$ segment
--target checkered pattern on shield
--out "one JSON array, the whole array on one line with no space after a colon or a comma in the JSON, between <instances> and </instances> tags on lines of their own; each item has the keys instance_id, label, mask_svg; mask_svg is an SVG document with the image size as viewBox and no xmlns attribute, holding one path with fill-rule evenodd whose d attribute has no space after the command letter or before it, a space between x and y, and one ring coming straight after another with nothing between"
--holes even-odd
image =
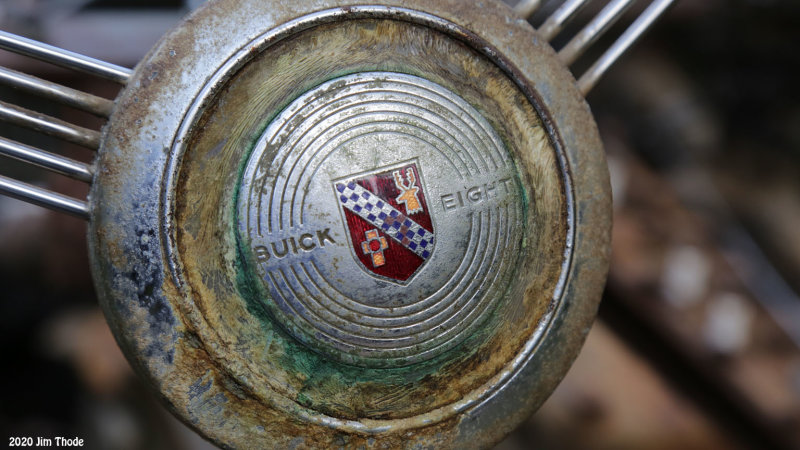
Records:
<instances>
[{"instance_id":1,"label":"checkered pattern on shield","mask_svg":"<svg viewBox=\"0 0 800 450\"><path fill-rule=\"evenodd\" d=\"M431 256L434 246L434 231L418 167L414 162L403 166L386 169L381 169L377 172L334 183L335 191L346 220L352 246L357 259L365 269L374 274L399 282L407 281L418 271Z\"/></svg>"}]
</instances>

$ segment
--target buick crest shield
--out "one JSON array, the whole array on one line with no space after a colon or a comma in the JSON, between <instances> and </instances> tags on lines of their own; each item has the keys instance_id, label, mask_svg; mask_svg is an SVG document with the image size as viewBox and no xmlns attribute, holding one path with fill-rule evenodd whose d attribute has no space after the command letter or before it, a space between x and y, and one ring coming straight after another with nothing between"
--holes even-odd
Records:
<instances>
[{"instance_id":1,"label":"buick crest shield","mask_svg":"<svg viewBox=\"0 0 800 450\"><path fill-rule=\"evenodd\" d=\"M420 169L416 161L380 169L368 173L356 175L335 181L333 187L348 232L352 252L361 267L373 275L402 284L407 283L429 259L434 249L434 228L427 202Z\"/></svg>"}]
</instances>

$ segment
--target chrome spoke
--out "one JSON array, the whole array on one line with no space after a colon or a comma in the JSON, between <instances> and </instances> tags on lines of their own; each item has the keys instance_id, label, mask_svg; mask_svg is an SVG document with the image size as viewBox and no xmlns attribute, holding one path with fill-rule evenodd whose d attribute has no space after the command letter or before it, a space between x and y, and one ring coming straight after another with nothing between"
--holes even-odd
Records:
<instances>
[{"instance_id":1,"label":"chrome spoke","mask_svg":"<svg viewBox=\"0 0 800 450\"><path fill-rule=\"evenodd\" d=\"M0 122L5 122L30 129L45 134L91 149L96 150L100 147L100 133L96 131L70 124L61 120L16 106L0 102Z\"/></svg>"},{"instance_id":2,"label":"chrome spoke","mask_svg":"<svg viewBox=\"0 0 800 450\"><path fill-rule=\"evenodd\" d=\"M629 27L591 66L579 79L578 85L582 93L586 95L618 59L637 42L640 38L677 0L648 0L648 5ZM558 57L564 65L571 66L633 6L637 0L609 0L605 5L585 26L568 41L558 52ZM539 35L546 41L550 42L560 34L568 24L576 18L582 9L589 4L591 0L550 1L548 10L553 10L538 28ZM529 19L544 2L540 0L521 0L513 7L517 13Z\"/></svg>"},{"instance_id":3,"label":"chrome spoke","mask_svg":"<svg viewBox=\"0 0 800 450\"><path fill-rule=\"evenodd\" d=\"M2 194L57 211L73 215L88 220L89 216L89 208L86 202L69 197L25 183L0 175L0 194Z\"/></svg>"},{"instance_id":4,"label":"chrome spoke","mask_svg":"<svg viewBox=\"0 0 800 450\"><path fill-rule=\"evenodd\" d=\"M564 4L555 11L538 29L540 35L548 42L557 36L563 29L577 14L584 7L588 4L590 0L567 0Z\"/></svg>"},{"instance_id":5,"label":"chrome spoke","mask_svg":"<svg viewBox=\"0 0 800 450\"><path fill-rule=\"evenodd\" d=\"M113 105L112 101L41 79L0 66L0 83L44 98L91 113L97 116L106 118L110 115Z\"/></svg>"},{"instance_id":6,"label":"chrome spoke","mask_svg":"<svg viewBox=\"0 0 800 450\"><path fill-rule=\"evenodd\" d=\"M599 80L618 59L637 42L640 37L675 3L675 0L656 0L646 8L620 37L580 78L578 82L578 87L585 96L594 87Z\"/></svg>"},{"instance_id":7,"label":"chrome spoke","mask_svg":"<svg viewBox=\"0 0 800 450\"><path fill-rule=\"evenodd\" d=\"M28 146L11 140L0 137L0 155L12 158L41 167L47 170L86 182L91 182L93 174L91 166L80 162L33 147Z\"/></svg>"},{"instance_id":8,"label":"chrome spoke","mask_svg":"<svg viewBox=\"0 0 800 450\"><path fill-rule=\"evenodd\" d=\"M122 85L127 83L133 72L129 69L5 32L0 30L0 49L6 50L76 71L112 81ZM105 119L109 117L113 108L113 101L0 66L0 84L41 98L48 101L75 108ZM94 150L100 147L101 135L99 131L82 127L54 117L24 108L18 105L0 101L0 121L25 128ZM0 136L0 156L16 159L25 163L87 183L92 183L94 169L91 165ZM88 219L88 202L73 198L0 175L0 193L31 203Z\"/></svg>"},{"instance_id":9,"label":"chrome spoke","mask_svg":"<svg viewBox=\"0 0 800 450\"><path fill-rule=\"evenodd\" d=\"M131 69L126 68L56 47L19 36L0 30L0 48L37 59L63 67L103 78L121 84L126 84L133 73Z\"/></svg>"},{"instance_id":10,"label":"chrome spoke","mask_svg":"<svg viewBox=\"0 0 800 450\"><path fill-rule=\"evenodd\" d=\"M559 58L567 67L573 63L593 44L633 5L636 0L613 0L601 10L602 11L566 45L558 53Z\"/></svg>"}]
</instances>

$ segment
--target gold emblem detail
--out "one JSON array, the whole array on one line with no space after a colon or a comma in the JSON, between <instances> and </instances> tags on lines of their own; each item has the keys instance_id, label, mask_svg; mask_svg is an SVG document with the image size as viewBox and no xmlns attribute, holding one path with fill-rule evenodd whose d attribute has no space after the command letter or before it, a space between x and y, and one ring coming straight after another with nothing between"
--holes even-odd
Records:
<instances>
[{"instance_id":1,"label":"gold emblem detail","mask_svg":"<svg viewBox=\"0 0 800 450\"><path fill-rule=\"evenodd\" d=\"M418 197L419 187L416 186L416 179L413 169L409 167L406 170L406 176L408 180L408 185L404 181L400 170L396 170L392 172L396 186L402 193L396 198L396 202L404 204L408 215L424 212Z\"/></svg>"}]
</instances>

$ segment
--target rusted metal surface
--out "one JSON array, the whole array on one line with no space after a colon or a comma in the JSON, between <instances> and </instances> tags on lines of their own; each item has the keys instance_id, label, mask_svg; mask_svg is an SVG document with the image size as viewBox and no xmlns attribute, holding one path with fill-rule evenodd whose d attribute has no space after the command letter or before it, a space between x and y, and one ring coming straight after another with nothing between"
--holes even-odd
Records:
<instances>
[{"instance_id":1,"label":"rusted metal surface","mask_svg":"<svg viewBox=\"0 0 800 450\"><path fill-rule=\"evenodd\" d=\"M372 6L359 6L353 1L313 1L290 5L244 0L215 1L199 10L155 47L139 66L119 100L104 136L91 195L93 208L89 235L93 272L100 300L115 336L134 367L151 382L181 419L223 447L369 447L486 447L498 441L544 401L573 361L595 314L607 268L609 233L609 190L605 162L594 122L569 73L525 21L513 18L510 8L495 2L480 6L454 1L375 1ZM243 168L258 137L281 110L304 92L343 75L374 71L401 73L427 79L460 96L484 116L502 139L519 175L526 211L515 227L523 250L503 257L516 259L517 272L500 291L491 316L465 342L428 360L376 369L329 360L296 341L262 306L270 297L259 288L237 227L237 198Z\"/></svg>"}]
</instances>

